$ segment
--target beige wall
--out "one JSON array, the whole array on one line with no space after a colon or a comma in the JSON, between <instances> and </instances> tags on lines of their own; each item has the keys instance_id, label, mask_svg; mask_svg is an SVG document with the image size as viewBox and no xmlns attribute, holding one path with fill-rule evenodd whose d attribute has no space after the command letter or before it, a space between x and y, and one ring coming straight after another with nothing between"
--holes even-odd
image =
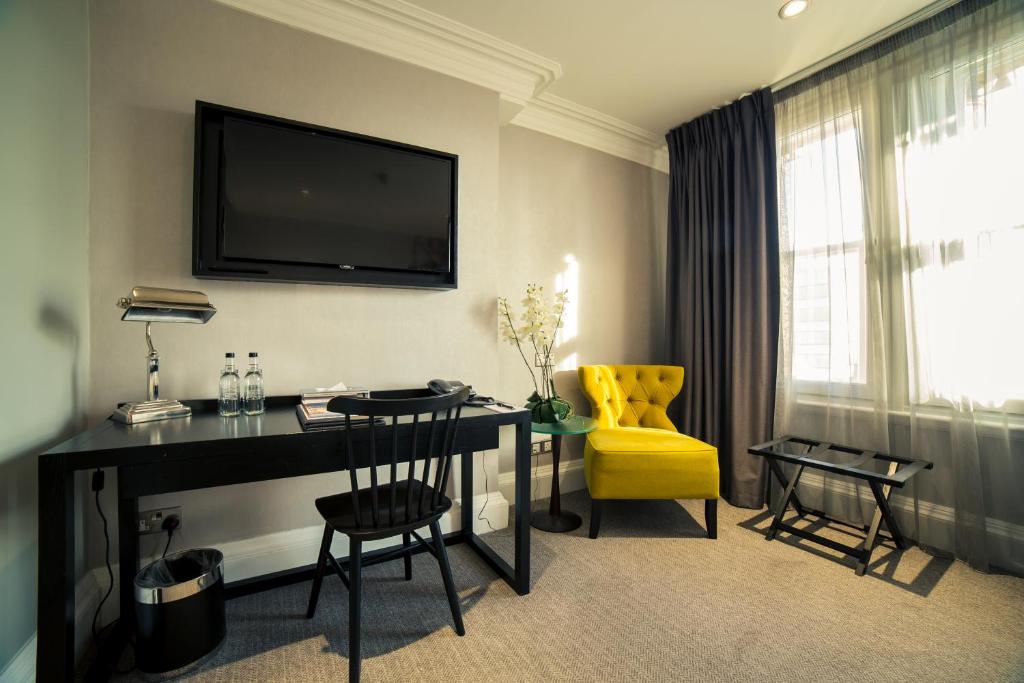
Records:
<instances>
[{"instance_id":1,"label":"beige wall","mask_svg":"<svg viewBox=\"0 0 1024 683\"><path fill-rule=\"evenodd\" d=\"M224 351L258 351L264 363L268 394L281 394L337 382L382 388L415 385L434 377L459 376L482 387L496 385L496 332L492 312L497 280L491 261L496 250L498 134L496 93L202 0L176 2L96 0L92 3L91 164L91 313L92 361L89 404L92 421L103 419L118 401L144 397L144 327L120 321L114 301L137 284L202 289L219 311L207 326L155 325L154 340L162 356L161 387L167 397L215 397ZM460 286L457 292L195 280L191 275L193 108L198 99L453 152L460 156L459 228ZM185 508L181 544L198 545L315 524L314 497L336 489L340 478L327 476L148 499L141 505L180 504Z\"/></svg>"},{"instance_id":2,"label":"beige wall","mask_svg":"<svg viewBox=\"0 0 1024 683\"><path fill-rule=\"evenodd\" d=\"M498 262L501 293L517 305L529 281L543 285L549 293L568 285L571 292L566 340L557 349L558 370L555 387L582 414L590 414L588 402L579 391L575 369L578 365L608 363L648 363L661 361L667 192L668 175L628 161L520 127L506 126L500 131L500 258ZM505 400L523 401L532 390L532 382L515 348L502 343L499 349L500 386ZM582 437L565 439L563 457L581 457ZM512 467L509 454L503 454L502 472Z\"/></svg>"},{"instance_id":3,"label":"beige wall","mask_svg":"<svg viewBox=\"0 0 1024 683\"><path fill-rule=\"evenodd\" d=\"M37 455L81 426L88 355L87 154L88 19L84 3L64 0L16 0L0 4L0 247L0 292L2 297L3 329L0 339L3 386L0 392L0 661L0 679L17 652L23 651L15 666L34 661L34 652L23 650L35 631L37 494Z\"/></svg>"},{"instance_id":4,"label":"beige wall","mask_svg":"<svg viewBox=\"0 0 1024 683\"><path fill-rule=\"evenodd\" d=\"M143 327L121 322L113 302L136 284L202 289L220 311L207 326L159 325L153 334L162 358L162 391L168 397L213 397L224 351L259 351L265 366L268 393L281 394L337 381L380 388L415 385L437 376L470 381L482 391L517 400L525 398L528 381L514 370L514 350L498 346L495 296L519 291L528 279L551 280L569 253L576 255L581 267L580 334L573 347L581 360L647 360L652 354L661 288L658 225L663 223L665 176L631 163L529 131L498 127L498 94L459 81L204 1L94 0L92 7L90 302L91 340L90 418L101 421L117 401L141 398L145 387ZM459 221L459 290L450 292L196 280L190 276L193 109L196 98L460 154ZM314 525L313 497L338 490L341 477L322 476L147 498L141 506L184 505L181 545L213 544ZM497 457L489 457L490 490L497 489ZM146 539L144 552L158 540Z\"/></svg>"}]
</instances>

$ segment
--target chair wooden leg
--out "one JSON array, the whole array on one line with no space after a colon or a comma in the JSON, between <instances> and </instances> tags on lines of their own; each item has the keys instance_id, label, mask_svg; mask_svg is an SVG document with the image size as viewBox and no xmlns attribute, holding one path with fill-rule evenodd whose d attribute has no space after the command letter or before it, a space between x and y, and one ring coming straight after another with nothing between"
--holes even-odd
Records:
<instances>
[{"instance_id":1,"label":"chair wooden leg","mask_svg":"<svg viewBox=\"0 0 1024 683\"><path fill-rule=\"evenodd\" d=\"M707 499L705 502L705 515L706 527L709 539L717 539L717 499Z\"/></svg>"},{"instance_id":2,"label":"chair wooden leg","mask_svg":"<svg viewBox=\"0 0 1024 683\"><path fill-rule=\"evenodd\" d=\"M438 522L434 521L430 525L433 542L438 554L438 560L453 619L455 624L455 631L460 636L465 636L465 631L461 610L457 593L455 589L453 578L443 536L440 530Z\"/></svg>"},{"instance_id":3,"label":"chair wooden leg","mask_svg":"<svg viewBox=\"0 0 1024 683\"><path fill-rule=\"evenodd\" d=\"M589 537L592 539L597 539L601 520L601 516L603 511L604 501L594 499L592 501L590 521Z\"/></svg>"},{"instance_id":4,"label":"chair wooden leg","mask_svg":"<svg viewBox=\"0 0 1024 683\"><path fill-rule=\"evenodd\" d=\"M350 683L358 683L360 678L361 658L360 648L361 614L361 541L350 540L349 571L350 586L349 591L349 676Z\"/></svg>"},{"instance_id":5,"label":"chair wooden leg","mask_svg":"<svg viewBox=\"0 0 1024 683\"><path fill-rule=\"evenodd\" d=\"M412 558L411 553L407 552L404 557L405 580L412 580ZM403 533L403 547L407 549L411 548L411 533Z\"/></svg>"},{"instance_id":6,"label":"chair wooden leg","mask_svg":"<svg viewBox=\"0 0 1024 683\"><path fill-rule=\"evenodd\" d=\"M333 537L333 530L329 525L325 525L325 529L319 555L308 606L306 614L307 619L312 618L315 613L327 560L327 555L330 551L331 542Z\"/></svg>"}]
</instances>

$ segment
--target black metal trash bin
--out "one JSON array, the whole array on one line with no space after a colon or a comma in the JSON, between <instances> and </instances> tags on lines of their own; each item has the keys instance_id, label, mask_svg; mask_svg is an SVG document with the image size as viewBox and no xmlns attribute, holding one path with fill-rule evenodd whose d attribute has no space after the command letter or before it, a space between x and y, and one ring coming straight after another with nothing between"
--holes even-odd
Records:
<instances>
[{"instance_id":1,"label":"black metal trash bin","mask_svg":"<svg viewBox=\"0 0 1024 683\"><path fill-rule=\"evenodd\" d=\"M182 668L199 660L213 651L223 641L226 631L224 597L223 554L210 547L179 552L152 563L137 573L134 582L136 628L136 666L145 673L163 673Z\"/></svg>"}]
</instances>

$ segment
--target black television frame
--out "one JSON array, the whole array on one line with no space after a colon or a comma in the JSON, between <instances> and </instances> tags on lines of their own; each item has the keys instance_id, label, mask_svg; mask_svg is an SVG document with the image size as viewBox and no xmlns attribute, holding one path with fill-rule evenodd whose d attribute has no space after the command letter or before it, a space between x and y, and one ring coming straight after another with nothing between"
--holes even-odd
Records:
<instances>
[{"instance_id":1,"label":"black television frame","mask_svg":"<svg viewBox=\"0 0 1024 683\"><path fill-rule=\"evenodd\" d=\"M195 111L195 136L193 206L192 273L196 278L314 284L328 284L410 288L456 289L458 268L458 155L407 144L214 104L197 100ZM396 150L439 158L451 162L451 204L452 208L449 245L449 270L445 273L366 267L351 269L314 264L221 259L218 253L220 196L221 138L225 116L293 130L371 144Z\"/></svg>"}]
</instances>

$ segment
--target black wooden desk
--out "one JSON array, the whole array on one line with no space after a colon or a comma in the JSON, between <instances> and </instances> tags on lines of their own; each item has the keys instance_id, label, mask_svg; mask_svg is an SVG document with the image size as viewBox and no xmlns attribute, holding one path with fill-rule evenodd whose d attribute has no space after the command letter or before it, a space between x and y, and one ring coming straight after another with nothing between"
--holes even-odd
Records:
<instances>
[{"instance_id":1,"label":"black wooden desk","mask_svg":"<svg viewBox=\"0 0 1024 683\"><path fill-rule=\"evenodd\" d=\"M265 415L222 418L216 413L216 401L185 402L193 408L193 417L129 426L107 420L44 453L39 459L39 540L36 674L39 681L70 681L74 675L75 503L74 472L99 468L117 468L117 521L119 544L121 617L104 655L107 660L116 659L133 628L132 584L139 567L139 545L136 530L139 497L143 496L343 470L343 430L303 431L295 414L296 396L268 398ZM521 595L529 592L530 426L528 410L499 414L485 409L464 407L454 450L461 454L461 530L445 535L446 544L466 543ZM504 424L516 427L514 563L512 567L473 532L473 452L498 448L498 429ZM228 597L232 597L311 578L313 564L228 585ZM353 447L366 458L369 429L353 428Z\"/></svg>"}]
</instances>

